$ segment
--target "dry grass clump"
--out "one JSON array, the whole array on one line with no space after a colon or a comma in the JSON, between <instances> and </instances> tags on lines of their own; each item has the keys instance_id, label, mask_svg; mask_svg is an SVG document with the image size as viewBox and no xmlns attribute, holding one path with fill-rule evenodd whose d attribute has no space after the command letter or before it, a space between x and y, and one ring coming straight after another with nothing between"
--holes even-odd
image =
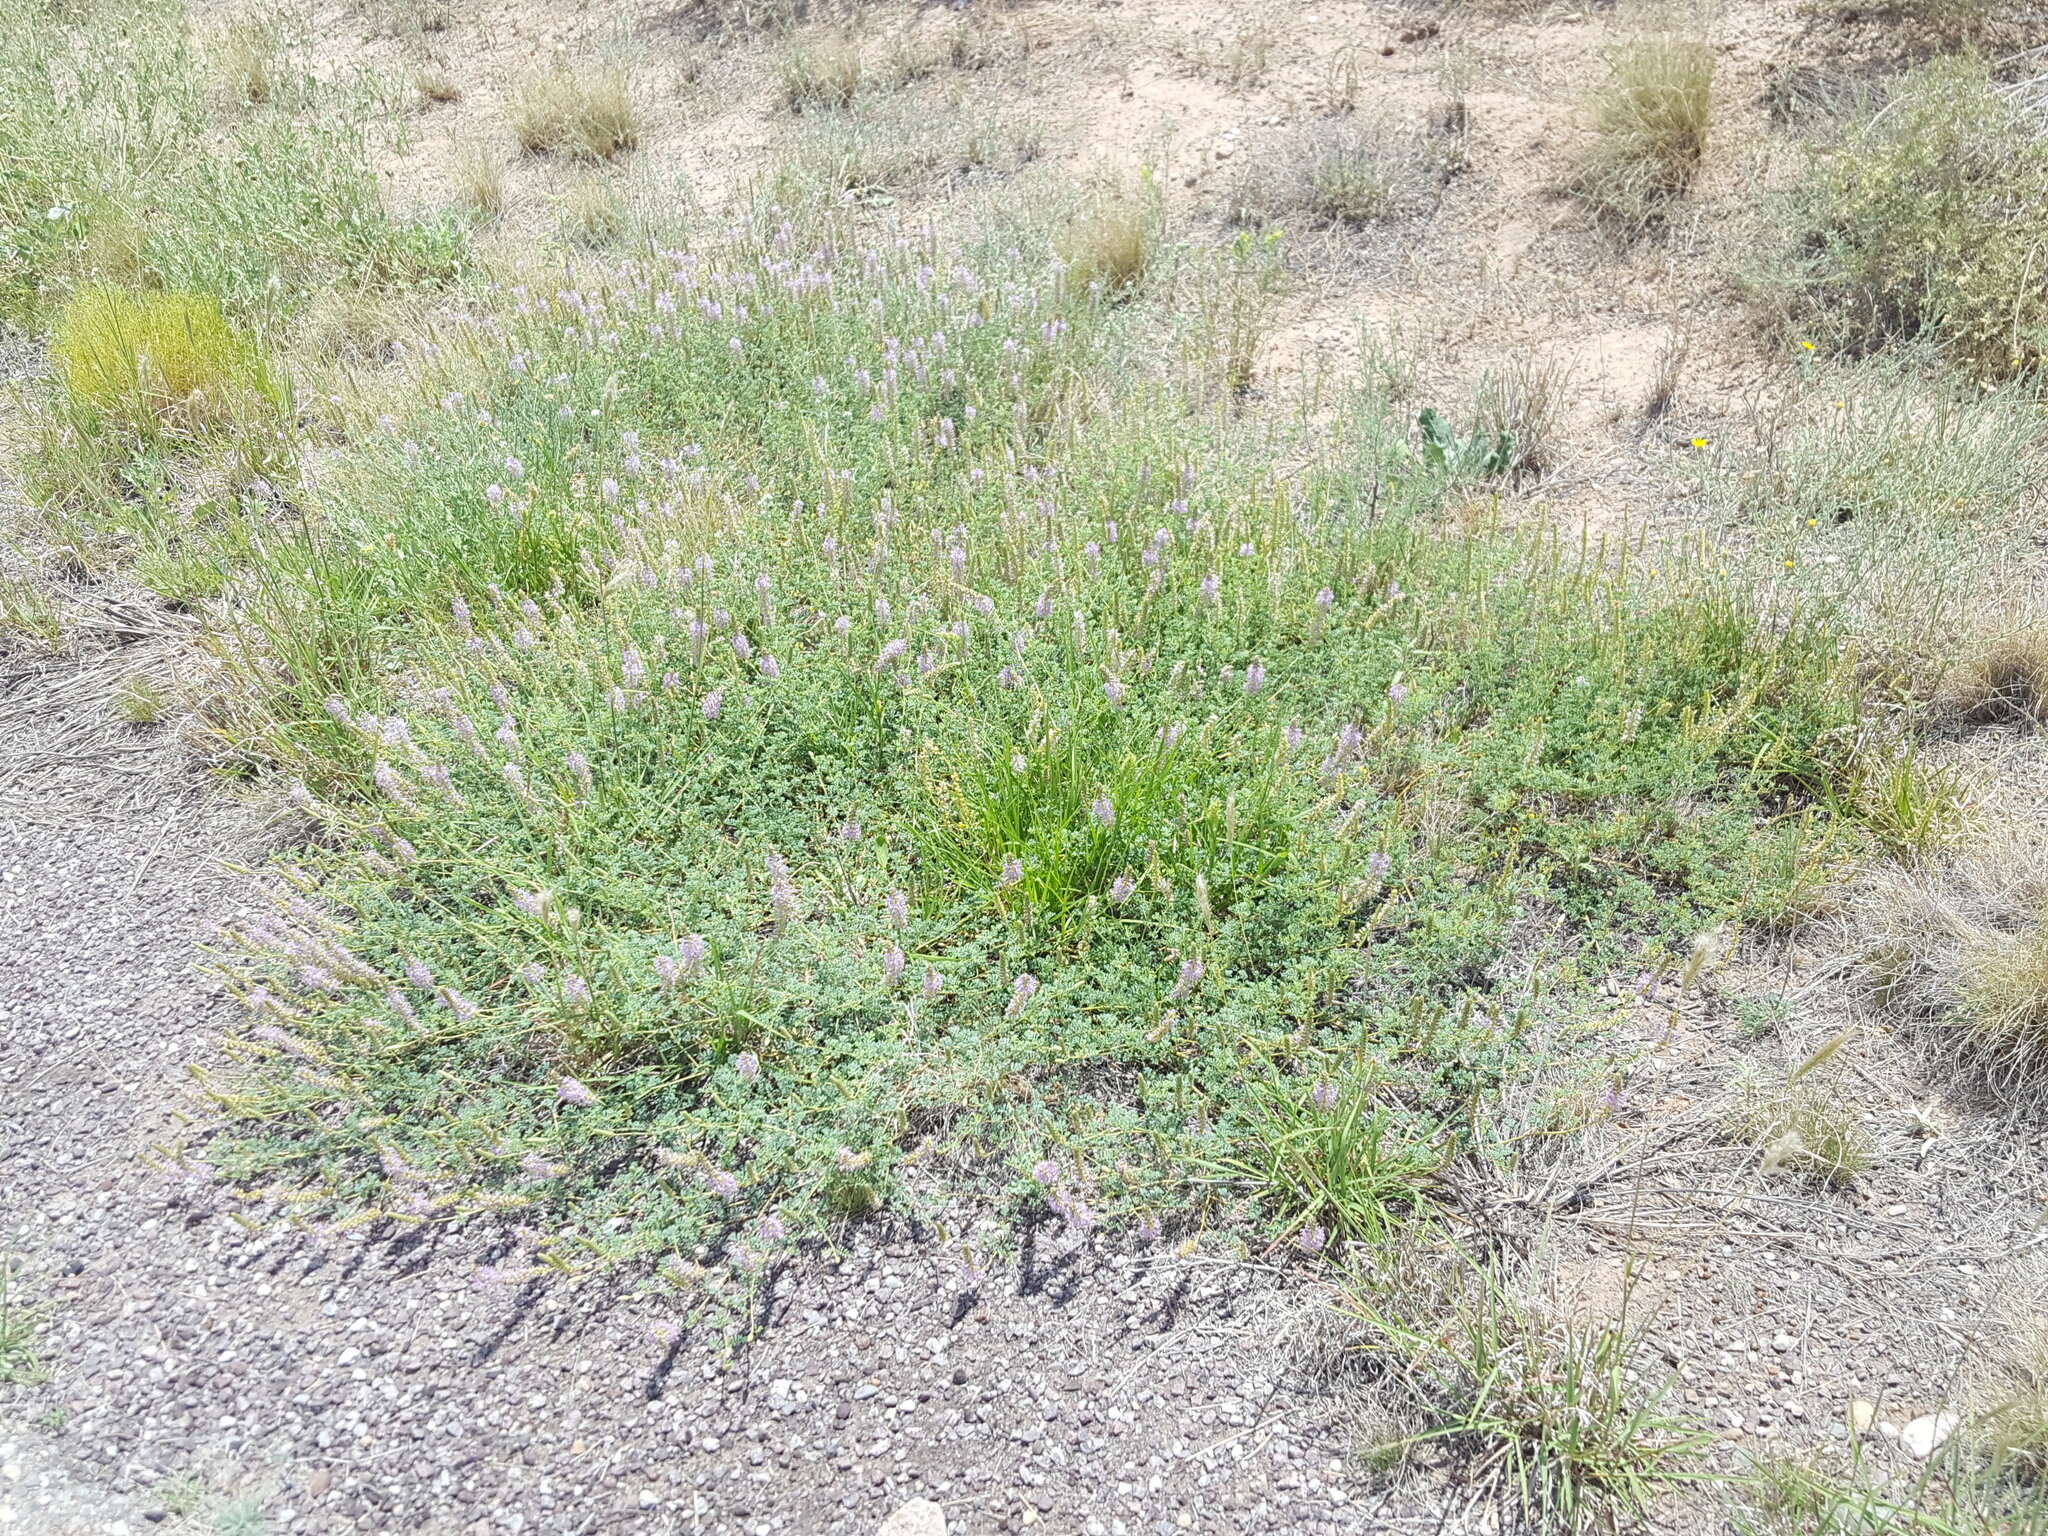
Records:
<instances>
[{"instance_id":1,"label":"dry grass clump","mask_svg":"<svg viewBox=\"0 0 2048 1536\"><path fill-rule=\"evenodd\" d=\"M141 435L156 436L166 431L193 435L226 427L270 390L259 350L230 326L217 301L205 295L175 292L138 293L112 288L88 288L75 295L59 314L52 333L51 354L69 395L76 403Z\"/></svg>"},{"instance_id":2,"label":"dry grass clump","mask_svg":"<svg viewBox=\"0 0 2048 1536\"><path fill-rule=\"evenodd\" d=\"M1724 1123L1731 1139L1757 1148L1764 1171L1796 1174L1827 1186L1846 1186L1872 1167L1877 1157L1876 1140L1858 1104L1838 1078L1824 1082L1807 1074L1818 1063L1811 1060L1776 1083L1756 1074L1737 1084L1736 1104Z\"/></svg>"},{"instance_id":3,"label":"dry grass clump","mask_svg":"<svg viewBox=\"0 0 2048 1536\"><path fill-rule=\"evenodd\" d=\"M1579 169L1574 190L1597 214L1629 229L1641 229L1658 222L1670 202L1689 188L1706 154L1714 62L1712 47L1701 41L1657 35L1625 43L1610 56L1611 79L1593 97L1597 140Z\"/></svg>"},{"instance_id":4,"label":"dry grass clump","mask_svg":"<svg viewBox=\"0 0 2048 1536\"><path fill-rule=\"evenodd\" d=\"M1250 28L1237 34L1218 51L1214 63L1215 73L1221 82L1234 89L1245 89L1255 86L1264 80L1277 39L1275 33L1268 27L1262 25Z\"/></svg>"},{"instance_id":5,"label":"dry grass clump","mask_svg":"<svg viewBox=\"0 0 2048 1536\"><path fill-rule=\"evenodd\" d=\"M588 247L602 246L616 239L625 232L628 222L626 206L615 188L599 178L587 177L573 184L564 191L559 201L559 210L564 234L571 243Z\"/></svg>"},{"instance_id":6,"label":"dry grass clump","mask_svg":"<svg viewBox=\"0 0 2048 1536\"><path fill-rule=\"evenodd\" d=\"M1109 296L1129 290L1142 277L1159 244L1161 217L1149 183L1136 194L1120 190L1098 195L1087 209L1066 228L1058 242L1059 253L1066 263L1068 283Z\"/></svg>"},{"instance_id":7,"label":"dry grass clump","mask_svg":"<svg viewBox=\"0 0 2048 1536\"><path fill-rule=\"evenodd\" d=\"M2001 1286L1987 1312L1982 1348L1972 1354L1964 1441L1996 1472L2038 1486L2048 1482L2048 1320L2043 1320L2048 1291L2038 1265L2024 1266Z\"/></svg>"},{"instance_id":8,"label":"dry grass clump","mask_svg":"<svg viewBox=\"0 0 2048 1536\"><path fill-rule=\"evenodd\" d=\"M511 125L518 143L530 154L569 154L606 160L638 144L639 120L625 75L612 67L561 67L528 77L517 89L511 109Z\"/></svg>"},{"instance_id":9,"label":"dry grass clump","mask_svg":"<svg viewBox=\"0 0 2048 1536\"><path fill-rule=\"evenodd\" d=\"M792 111L843 109L851 105L860 90L863 78L863 58L858 44L851 38L831 35L792 49L783 56L781 79L784 101Z\"/></svg>"},{"instance_id":10,"label":"dry grass clump","mask_svg":"<svg viewBox=\"0 0 2048 1536\"><path fill-rule=\"evenodd\" d=\"M1936 868L1886 868L1870 873L1852 893L1844 913L1853 969L1872 1003L1930 1033L1969 1071L1995 1089L2012 1089L2048 1065L2048 875L2048 865L2018 836L2000 843L1980 845Z\"/></svg>"},{"instance_id":11,"label":"dry grass clump","mask_svg":"<svg viewBox=\"0 0 2048 1536\"><path fill-rule=\"evenodd\" d=\"M1324 224L1357 227L1391 216L1400 204L1405 184L1411 179L1411 159L1401 144L1369 131L1353 130L1327 136L1313 151L1302 173L1302 204L1311 216Z\"/></svg>"},{"instance_id":12,"label":"dry grass clump","mask_svg":"<svg viewBox=\"0 0 2048 1536\"><path fill-rule=\"evenodd\" d=\"M1426 131L1372 122L1314 127L1281 139L1270 155L1248 156L1230 193L1233 222L1256 226L1282 221L1329 229L1356 229L1429 211L1445 184L1464 166L1468 120L1461 100L1439 110Z\"/></svg>"},{"instance_id":13,"label":"dry grass clump","mask_svg":"<svg viewBox=\"0 0 2048 1536\"><path fill-rule=\"evenodd\" d=\"M411 72L411 83L424 104L442 104L459 100L463 94L460 86L441 63L429 60L415 66Z\"/></svg>"},{"instance_id":14,"label":"dry grass clump","mask_svg":"<svg viewBox=\"0 0 2048 1536\"><path fill-rule=\"evenodd\" d=\"M1646 1509L1684 1480L1709 1440L1671 1401L1671 1381L1655 1385L1649 1352L1628 1317L1628 1280L1615 1319L1575 1316L1550 1285L1538 1287L1529 1276L1504 1272L1501 1264L1459 1254L1448 1264L1391 1263L1375 1253L1368 1269L1345 1286L1343 1307L1362 1328L1353 1352L1371 1363L1383 1411L1420 1426L1372 1452L1383 1463L1426 1447L1433 1457L1445 1458L1496 1511L1501 1528L1570 1532L1638 1528Z\"/></svg>"},{"instance_id":15,"label":"dry grass clump","mask_svg":"<svg viewBox=\"0 0 2048 1536\"><path fill-rule=\"evenodd\" d=\"M399 352L398 342L416 331L420 322L418 306L385 289L337 285L309 303L294 335L294 352L310 360L377 364L391 361Z\"/></svg>"},{"instance_id":16,"label":"dry grass clump","mask_svg":"<svg viewBox=\"0 0 2048 1536\"><path fill-rule=\"evenodd\" d=\"M459 203L480 217L494 219L502 214L505 204L504 164L488 147L481 144L469 144L462 147L455 156L453 172Z\"/></svg>"},{"instance_id":17,"label":"dry grass clump","mask_svg":"<svg viewBox=\"0 0 2048 1536\"><path fill-rule=\"evenodd\" d=\"M1485 373L1476 389L1473 414L1475 435L1486 442L1505 439L1509 446L1508 477L1519 481L1545 473L1554 463L1568 377L1564 369L1555 363L1519 357L1505 367Z\"/></svg>"},{"instance_id":18,"label":"dry grass clump","mask_svg":"<svg viewBox=\"0 0 2048 1536\"><path fill-rule=\"evenodd\" d=\"M215 52L216 65L230 98L253 106L269 103L277 92L276 60L280 42L273 27L260 23L238 22L226 29L216 43Z\"/></svg>"},{"instance_id":19,"label":"dry grass clump","mask_svg":"<svg viewBox=\"0 0 2048 1536\"><path fill-rule=\"evenodd\" d=\"M1952 706L1965 718L1976 723L2048 726L2048 625L2035 620L1999 628L1979 638L1961 660L1949 682L1947 693Z\"/></svg>"}]
</instances>

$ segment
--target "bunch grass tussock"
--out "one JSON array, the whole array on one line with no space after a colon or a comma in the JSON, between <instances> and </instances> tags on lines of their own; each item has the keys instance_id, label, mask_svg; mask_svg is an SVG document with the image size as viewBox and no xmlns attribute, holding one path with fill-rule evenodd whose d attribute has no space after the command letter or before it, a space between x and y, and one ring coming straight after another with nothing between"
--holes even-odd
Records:
<instances>
[{"instance_id":1,"label":"bunch grass tussock","mask_svg":"<svg viewBox=\"0 0 2048 1536\"><path fill-rule=\"evenodd\" d=\"M486 220L500 218L506 206L506 182L504 161L488 145L468 142L457 149L453 166L453 175L459 206L478 217Z\"/></svg>"},{"instance_id":2,"label":"bunch grass tussock","mask_svg":"<svg viewBox=\"0 0 2048 1536\"><path fill-rule=\"evenodd\" d=\"M1575 175L1574 190L1599 216L1629 230L1645 229L1665 217L1671 203L1689 190L1707 156L1715 59L1713 47L1701 40L1671 35L1650 35L1622 43L1608 58L1610 77L1594 94L1592 105L1595 139Z\"/></svg>"},{"instance_id":3,"label":"bunch grass tussock","mask_svg":"<svg viewBox=\"0 0 2048 1536\"><path fill-rule=\"evenodd\" d=\"M794 112L849 109L860 94L867 69L860 41L848 34L828 34L793 47L784 54L781 67L781 85L784 102Z\"/></svg>"},{"instance_id":4,"label":"bunch grass tussock","mask_svg":"<svg viewBox=\"0 0 2048 1536\"><path fill-rule=\"evenodd\" d=\"M1229 191L1232 221L1253 226L1282 225L1339 230L1356 230L1429 212L1440 198L1444 185L1464 167L1468 126L1461 109L1455 118L1441 118L1434 129L1352 118L1294 131L1252 148Z\"/></svg>"},{"instance_id":5,"label":"bunch grass tussock","mask_svg":"<svg viewBox=\"0 0 2048 1536\"><path fill-rule=\"evenodd\" d=\"M1983 1465L2038 1492L2048 1490L2048 1313L2048 1281L2038 1264L2021 1263L2003 1277L1988 1306L1983 1348L1973 1352L1967 1378L1966 1414L1961 1440Z\"/></svg>"},{"instance_id":6,"label":"bunch grass tussock","mask_svg":"<svg viewBox=\"0 0 2048 1536\"><path fill-rule=\"evenodd\" d=\"M516 89L510 108L510 127L521 148L534 155L560 154L606 161L638 145L642 122L623 69L598 63L564 63L529 75Z\"/></svg>"},{"instance_id":7,"label":"bunch grass tussock","mask_svg":"<svg viewBox=\"0 0 2048 1536\"><path fill-rule=\"evenodd\" d=\"M2027 612L1985 625L1972 634L1941 691L1941 699L1958 717L1975 724L2019 725L2034 728L2048 726L2048 616Z\"/></svg>"},{"instance_id":8,"label":"bunch grass tussock","mask_svg":"<svg viewBox=\"0 0 2048 1536\"><path fill-rule=\"evenodd\" d=\"M1624 1529L1693 1475L1712 1436L1680 1415L1669 1401L1672 1383L1628 1321L1627 1293L1616 1317L1580 1317L1530 1275L1453 1250L1428 1264L1380 1262L1347 1288L1347 1308L1360 1327L1359 1351L1383 1373L1381 1396L1397 1399L1396 1418L1417 1424L1377 1456L1427 1455L1448 1465L1496 1507L1504 1526L1566 1532Z\"/></svg>"},{"instance_id":9,"label":"bunch grass tussock","mask_svg":"<svg viewBox=\"0 0 2048 1536\"><path fill-rule=\"evenodd\" d=\"M235 424L255 403L271 401L276 392L262 354L252 340L231 326L217 301L202 294L87 288L74 295L57 318L50 353L72 402L139 434L200 436Z\"/></svg>"},{"instance_id":10,"label":"bunch grass tussock","mask_svg":"<svg viewBox=\"0 0 2048 1536\"><path fill-rule=\"evenodd\" d=\"M1874 1005L1924 1030L1967 1074L1998 1090L2022 1092L2048 1063L2048 877L2048 870L2024 836L2007 841L1984 841L1929 869L1881 869L1866 876L1847 903L1845 936L1859 980Z\"/></svg>"},{"instance_id":11,"label":"bunch grass tussock","mask_svg":"<svg viewBox=\"0 0 2048 1536\"><path fill-rule=\"evenodd\" d=\"M275 27L267 23L243 21L231 24L220 34L213 47L215 63L225 95L239 105L267 105L280 91L279 60L283 45Z\"/></svg>"},{"instance_id":12,"label":"bunch grass tussock","mask_svg":"<svg viewBox=\"0 0 2048 1536\"><path fill-rule=\"evenodd\" d=\"M1831 1063L1850 1042L1847 1031L1834 1037L1788 1072L1751 1071L1738 1078L1725 1124L1730 1139L1756 1150L1763 1172L1792 1174L1826 1186L1849 1186L1875 1166L1879 1156L1878 1140L1856 1090L1856 1080Z\"/></svg>"},{"instance_id":13,"label":"bunch grass tussock","mask_svg":"<svg viewBox=\"0 0 2048 1536\"><path fill-rule=\"evenodd\" d=\"M1127 292L1138 284L1161 249L1163 237L1163 214L1156 185L1144 178L1135 189L1119 186L1099 190L1060 234L1057 251L1065 263L1067 281L1075 291L1110 297Z\"/></svg>"}]
</instances>

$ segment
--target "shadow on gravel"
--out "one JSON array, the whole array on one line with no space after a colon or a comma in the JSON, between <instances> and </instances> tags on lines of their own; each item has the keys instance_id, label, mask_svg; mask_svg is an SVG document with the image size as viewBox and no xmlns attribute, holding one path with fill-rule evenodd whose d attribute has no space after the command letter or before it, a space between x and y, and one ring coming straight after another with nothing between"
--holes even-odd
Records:
<instances>
[{"instance_id":1,"label":"shadow on gravel","mask_svg":"<svg viewBox=\"0 0 2048 1536\"><path fill-rule=\"evenodd\" d=\"M538 1278L527 1280L520 1288L506 1317L497 1329L478 1346L470 1360L471 1366L480 1366L489 1362L512 1336L520 1329L532 1314L545 1290L543 1282Z\"/></svg>"},{"instance_id":2,"label":"shadow on gravel","mask_svg":"<svg viewBox=\"0 0 2048 1536\"><path fill-rule=\"evenodd\" d=\"M1033 1218L1021 1227L1018 1260L1019 1279L1017 1293L1021 1297L1042 1296L1056 1307L1065 1306L1078 1294L1081 1281L1080 1262L1083 1252L1079 1247L1068 1251L1049 1264L1041 1265L1038 1247L1039 1233L1045 1222Z\"/></svg>"}]
</instances>

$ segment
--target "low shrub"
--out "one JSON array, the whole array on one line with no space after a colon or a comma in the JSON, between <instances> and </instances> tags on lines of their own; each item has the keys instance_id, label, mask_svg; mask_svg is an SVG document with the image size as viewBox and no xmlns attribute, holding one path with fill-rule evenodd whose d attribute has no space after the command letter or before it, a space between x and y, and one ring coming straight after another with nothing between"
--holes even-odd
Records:
<instances>
[{"instance_id":1,"label":"low shrub","mask_svg":"<svg viewBox=\"0 0 2048 1536\"><path fill-rule=\"evenodd\" d=\"M1116 311L1033 249L960 261L795 231L783 211L725 245L596 263L406 354L418 403L331 464L316 518L238 574L206 719L241 759L299 773L320 840L290 861L276 914L225 936L219 959L254 1016L217 1091L242 1128L208 1155L306 1221L443 1221L466 1211L518 1210L539 1236L524 1262L589 1263L672 1253L737 1277L779 1234L965 1191L1080 1229L1191 1212L1301 1247L1370 1242L1431 1196L1433 1168L1495 1144L1483 1106L1534 1050L1516 912L1556 914L1550 999L1623 962L1663 925L1770 920L1805 879L1812 827L1781 807L1858 714L1852 675L1823 613L1787 614L1705 565L1631 574L1538 536L1440 528L1445 479L1372 407L1308 452L1139 384Z\"/></svg>"},{"instance_id":2,"label":"low shrub","mask_svg":"<svg viewBox=\"0 0 2048 1536\"><path fill-rule=\"evenodd\" d=\"M1899 83L1883 106L1863 112L1816 148L1802 177L1772 204L1772 224L1782 234L1775 264L1756 276L1756 287L1803 336L1850 354L1867 354L1913 338L1929 338L1975 378L1990 380L2036 369L2048 340L2048 290L2041 281L2041 251L2048 246L2048 145L2023 107L1997 85L1981 59L1937 59Z\"/></svg>"}]
</instances>

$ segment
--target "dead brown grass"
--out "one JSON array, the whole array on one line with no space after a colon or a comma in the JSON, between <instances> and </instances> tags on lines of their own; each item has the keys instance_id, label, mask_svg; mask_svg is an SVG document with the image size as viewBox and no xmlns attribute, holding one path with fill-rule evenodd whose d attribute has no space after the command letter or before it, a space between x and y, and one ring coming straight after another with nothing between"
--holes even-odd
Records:
<instances>
[{"instance_id":1,"label":"dead brown grass","mask_svg":"<svg viewBox=\"0 0 2048 1536\"><path fill-rule=\"evenodd\" d=\"M2020 622L1995 629L1976 640L1955 671L1948 690L1952 705L1965 719L1982 724L2048 725L2048 623Z\"/></svg>"}]
</instances>

